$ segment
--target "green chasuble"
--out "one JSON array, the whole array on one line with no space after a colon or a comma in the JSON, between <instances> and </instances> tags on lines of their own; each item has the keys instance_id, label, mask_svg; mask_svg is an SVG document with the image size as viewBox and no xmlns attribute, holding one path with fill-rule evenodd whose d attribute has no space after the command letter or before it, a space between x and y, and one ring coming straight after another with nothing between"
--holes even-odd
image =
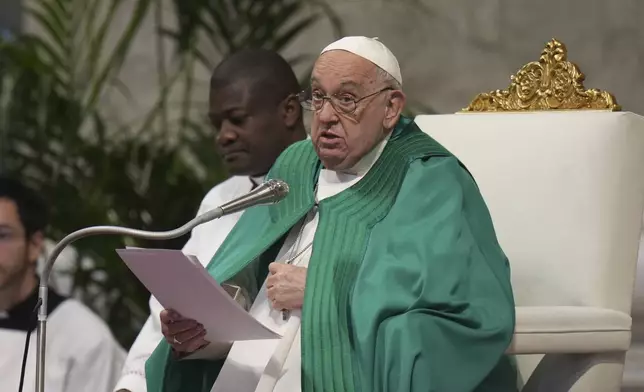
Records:
<instances>
[{"instance_id":1,"label":"green chasuble","mask_svg":"<svg viewBox=\"0 0 644 392\"><path fill-rule=\"evenodd\" d=\"M504 355L514 331L514 306L508 262L497 241L489 213L474 181L458 160L407 118L402 117L379 158L364 178L348 189L319 203L319 220L308 268L301 327L302 391L425 392L516 391L516 372L510 358ZM263 282L265 271L257 260L314 206L314 190L321 164L309 139L290 146L280 157L267 177L285 180L290 186L290 194L277 205L253 207L245 212L209 264L208 271L219 283L251 274L247 281ZM168 343L162 341L146 364L148 392L209 392L224 360L173 360Z\"/></svg>"}]
</instances>

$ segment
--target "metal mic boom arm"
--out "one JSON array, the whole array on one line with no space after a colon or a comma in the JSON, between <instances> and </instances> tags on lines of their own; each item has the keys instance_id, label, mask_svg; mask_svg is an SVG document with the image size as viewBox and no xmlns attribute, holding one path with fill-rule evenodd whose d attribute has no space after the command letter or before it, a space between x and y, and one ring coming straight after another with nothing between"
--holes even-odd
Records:
<instances>
[{"instance_id":1,"label":"metal mic boom arm","mask_svg":"<svg viewBox=\"0 0 644 392\"><path fill-rule=\"evenodd\" d=\"M123 235L152 240L164 240L176 238L189 232L195 227L201 224L220 217L224 215L224 210L220 207L199 216L177 229L163 232L153 232L113 226L99 226L82 229L72 233L61 240L54 248L48 257L40 280L39 291L40 305L38 309L37 336L36 388L36 392L44 392L44 366L46 338L47 304L48 294L48 283L54 262L63 250L66 247L75 241L85 237L96 235L114 234Z\"/></svg>"},{"instance_id":2,"label":"metal mic boom arm","mask_svg":"<svg viewBox=\"0 0 644 392\"><path fill-rule=\"evenodd\" d=\"M39 295L40 305L38 309L37 336L36 392L44 392L45 368L46 338L47 306L49 278L55 261L65 247L77 240L88 236L108 234L117 234L152 240L164 240L176 238L189 232L196 226L257 205L278 203L290 192L287 184L280 180L269 180L245 195L198 216L177 229L163 232L153 232L114 226L98 226L81 229L66 236L57 244L47 258L41 277L39 287Z\"/></svg>"}]
</instances>

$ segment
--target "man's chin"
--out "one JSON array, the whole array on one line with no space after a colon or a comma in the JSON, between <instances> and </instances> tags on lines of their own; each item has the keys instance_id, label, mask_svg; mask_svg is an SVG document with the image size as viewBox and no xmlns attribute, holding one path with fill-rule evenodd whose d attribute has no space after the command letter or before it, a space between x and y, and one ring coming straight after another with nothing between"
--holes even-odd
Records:
<instances>
[{"instance_id":1,"label":"man's chin","mask_svg":"<svg viewBox=\"0 0 644 392\"><path fill-rule=\"evenodd\" d=\"M337 171L347 169L352 166L346 161L346 156L332 155L328 155L320 154L319 157L325 169Z\"/></svg>"},{"instance_id":2,"label":"man's chin","mask_svg":"<svg viewBox=\"0 0 644 392\"><path fill-rule=\"evenodd\" d=\"M243 164L239 162L234 163L236 164L227 164L226 169L229 175L239 176L243 176L258 177L264 175L265 171L262 173L262 170L249 164ZM261 172L262 174L257 174Z\"/></svg>"},{"instance_id":3,"label":"man's chin","mask_svg":"<svg viewBox=\"0 0 644 392\"><path fill-rule=\"evenodd\" d=\"M251 170L246 167L240 167L231 165L227 165L227 171L230 175L239 176L251 176Z\"/></svg>"},{"instance_id":4,"label":"man's chin","mask_svg":"<svg viewBox=\"0 0 644 392\"><path fill-rule=\"evenodd\" d=\"M223 158L223 162L228 172L232 174L239 175L245 175L250 169L250 163L248 159L240 154L231 154Z\"/></svg>"}]
</instances>

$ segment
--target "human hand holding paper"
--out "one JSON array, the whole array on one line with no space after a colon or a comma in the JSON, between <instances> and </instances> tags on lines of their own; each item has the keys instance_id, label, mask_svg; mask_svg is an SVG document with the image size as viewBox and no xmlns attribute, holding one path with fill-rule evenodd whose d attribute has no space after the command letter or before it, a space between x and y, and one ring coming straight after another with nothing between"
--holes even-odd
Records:
<instances>
[{"instance_id":1,"label":"human hand holding paper","mask_svg":"<svg viewBox=\"0 0 644 392\"><path fill-rule=\"evenodd\" d=\"M175 351L183 353L202 351L197 343L191 344L186 348L186 340L196 336L196 330L188 333L188 329L199 324L204 326L200 343L210 342L208 349L220 344L241 340L274 339L281 336L255 319L231 297L224 287L218 284L199 261L195 257L187 256L180 251L155 249L121 249L116 251L132 271L166 310L174 310L179 317L174 318L169 314L162 315L161 324L166 326L165 338ZM184 323L179 321L189 321L193 324L185 330L178 331ZM169 329L173 323L167 323L172 319L176 319L178 324ZM174 341L175 336L178 342Z\"/></svg>"},{"instance_id":2,"label":"human hand holding paper","mask_svg":"<svg viewBox=\"0 0 644 392\"><path fill-rule=\"evenodd\" d=\"M206 346L210 343L204 339L206 335L206 331L203 325L199 324L196 320L185 318L175 311L170 309L166 309L161 312L160 317L162 332L166 340L176 352L184 354L189 354Z\"/></svg>"}]
</instances>

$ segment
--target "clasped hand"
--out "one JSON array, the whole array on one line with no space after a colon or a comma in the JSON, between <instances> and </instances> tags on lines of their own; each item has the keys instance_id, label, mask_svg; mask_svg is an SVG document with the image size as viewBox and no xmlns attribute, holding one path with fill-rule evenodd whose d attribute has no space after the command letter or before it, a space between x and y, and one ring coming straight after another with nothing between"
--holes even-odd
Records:
<instances>
[{"instance_id":1,"label":"clasped hand","mask_svg":"<svg viewBox=\"0 0 644 392\"><path fill-rule=\"evenodd\" d=\"M280 263L270 263L269 268L269 275L266 280L267 295L274 309L281 310L301 309L304 301L304 288L306 281L307 268ZM204 339L206 332L203 326L194 320L185 318L176 311L170 309L166 309L161 312L160 317L162 333L170 346L181 355L186 355L196 351L211 343Z\"/></svg>"},{"instance_id":2,"label":"clasped hand","mask_svg":"<svg viewBox=\"0 0 644 392\"><path fill-rule=\"evenodd\" d=\"M301 309L304 301L304 291L306 280L307 268L295 266L289 264L277 263L271 263L269 266L269 275L266 280L267 295L274 309L281 310Z\"/></svg>"}]
</instances>

